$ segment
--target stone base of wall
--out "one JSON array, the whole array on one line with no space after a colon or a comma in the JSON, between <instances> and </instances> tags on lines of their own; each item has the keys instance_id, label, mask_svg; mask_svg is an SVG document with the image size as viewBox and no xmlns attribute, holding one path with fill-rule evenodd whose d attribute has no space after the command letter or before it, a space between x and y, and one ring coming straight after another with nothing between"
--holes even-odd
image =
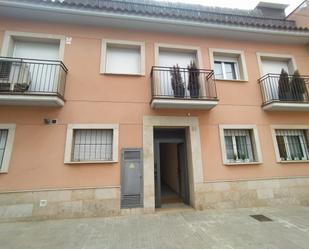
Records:
<instances>
[{"instance_id":1,"label":"stone base of wall","mask_svg":"<svg viewBox=\"0 0 309 249\"><path fill-rule=\"evenodd\" d=\"M223 208L236 208L257 207L270 206L293 205L309 205L309 178L290 178L288 179L275 179L265 180L243 181L208 182L196 185L195 208L200 210L214 208L214 209Z\"/></svg>"},{"instance_id":2,"label":"stone base of wall","mask_svg":"<svg viewBox=\"0 0 309 249\"><path fill-rule=\"evenodd\" d=\"M91 217L98 217L122 215L136 215L153 212L155 210L146 208L132 209L120 209L120 187L110 187L106 188L82 189L31 191L0 193L0 222L11 221L25 221L30 220L53 219ZM242 208L255 207L291 205L309 205L309 178L294 178L292 179L275 179L265 180L210 182L195 185L195 203L194 208L199 210L208 209ZM42 206L42 201L47 200L46 206Z\"/></svg>"},{"instance_id":3,"label":"stone base of wall","mask_svg":"<svg viewBox=\"0 0 309 249\"><path fill-rule=\"evenodd\" d=\"M108 187L108 188L61 190L31 191L19 192L0 193L0 221L28 220L43 219L79 218L80 217L99 217L119 215L120 213L120 188L114 187ZM46 206L42 206L42 199L47 201Z\"/></svg>"}]
</instances>

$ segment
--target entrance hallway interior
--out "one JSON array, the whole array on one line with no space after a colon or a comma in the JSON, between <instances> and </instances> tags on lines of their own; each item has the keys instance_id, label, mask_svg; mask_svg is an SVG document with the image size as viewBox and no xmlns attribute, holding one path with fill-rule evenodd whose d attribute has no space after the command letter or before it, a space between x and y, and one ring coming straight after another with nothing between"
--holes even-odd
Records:
<instances>
[{"instance_id":1,"label":"entrance hallway interior","mask_svg":"<svg viewBox=\"0 0 309 249\"><path fill-rule=\"evenodd\" d=\"M185 137L186 129L161 129L154 129L155 163L155 172L156 208L166 207L170 204L176 204L176 203L189 205L190 200L189 197L188 172L187 166L186 145Z\"/></svg>"},{"instance_id":2,"label":"entrance hallway interior","mask_svg":"<svg viewBox=\"0 0 309 249\"><path fill-rule=\"evenodd\" d=\"M179 171L178 152L176 143L166 143L160 144L160 165L161 169L160 173L161 177L161 204L176 203L182 203L183 201L180 194L180 185Z\"/></svg>"}]
</instances>

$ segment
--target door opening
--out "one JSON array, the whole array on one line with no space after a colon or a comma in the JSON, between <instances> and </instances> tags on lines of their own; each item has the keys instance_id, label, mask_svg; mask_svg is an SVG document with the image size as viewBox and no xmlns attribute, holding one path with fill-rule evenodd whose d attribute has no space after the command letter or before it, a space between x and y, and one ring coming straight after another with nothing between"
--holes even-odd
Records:
<instances>
[{"instance_id":1,"label":"door opening","mask_svg":"<svg viewBox=\"0 0 309 249\"><path fill-rule=\"evenodd\" d=\"M156 208L160 208L162 205L176 203L184 203L189 205L190 201L189 194L188 173L187 164L186 148L185 133L185 129L155 129L154 135L155 137L155 192Z\"/></svg>"}]
</instances>

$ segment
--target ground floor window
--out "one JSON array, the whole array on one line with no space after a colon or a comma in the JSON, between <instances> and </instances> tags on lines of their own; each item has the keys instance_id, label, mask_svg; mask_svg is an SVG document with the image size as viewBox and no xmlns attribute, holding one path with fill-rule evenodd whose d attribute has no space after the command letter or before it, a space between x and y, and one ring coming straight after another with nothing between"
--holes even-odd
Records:
<instances>
[{"instance_id":1,"label":"ground floor window","mask_svg":"<svg viewBox=\"0 0 309 249\"><path fill-rule=\"evenodd\" d=\"M4 155L6 147L8 135L8 129L0 129L0 170L1 170L3 162Z\"/></svg>"},{"instance_id":2,"label":"ground floor window","mask_svg":"<svg viewBox=\"0 0 309 249\"><path fill-rule=\"evenodd\" d=\"M261 163L262 158L259 140L256 126L252 125L220 125L220 135L221 139L222 155L224 164L236 164L257 163Z\"/></svg>"},{"instance_id":3,"label":"ground floor window","mask_svg":"<svg viewBox=\"0 0 309 249\"><path fill-rule=\"evenodd\" d=\"M238 130L226 129L228 130L224 130L225 139L226 151L226 155L229 162L235 162L240 161L249 162L253 162L255 161L255 157L252 144L251 134L251 130Z\"/></svg>"},{"instance_id":4,"label":"ground floor window","mask_svg":"<svg viewBox=\"0 0 309 249\"><path fill-rule=\"evenodd\" d=\"M276 136L276 140L278 148L281 161L296 161L307 160L309 159L308 146L308 139L307 137L306 130L290 129L276 129L275 132Z\"/></svg>"},{"instance_id":5,"label":"ground floor window","mask_svg":"<svg viewBox=\"0 0 309 249\"><path fill-rule=\"evenodd\" d=\"M73 132L73 138L72 161L108 161L112 160L113 133L113 129L74 129Z\"/></svg>"},{"instance_id":6,"label":"ground floor window","mask_svg":"<svg viewBox=\"0 0 309 249\"><path fill-rule=\"evenodd\" d=\"M11 155L15 131L15 124L0 124L0 173L5 173L8 171L9 163Z\"/></svg>"},{"instance_id":7,"label":"ground floor window","mask_svg":"<svg viewBox=\"0 0 309 249\"><path fill-rule=\"evenodd\" d=\"M72 124L68 126L67 135L66 149L65 154L65 163L93 163L116 162L118 159L118 131L119 129L117 124Z\"/></svg>"}]
</instances>

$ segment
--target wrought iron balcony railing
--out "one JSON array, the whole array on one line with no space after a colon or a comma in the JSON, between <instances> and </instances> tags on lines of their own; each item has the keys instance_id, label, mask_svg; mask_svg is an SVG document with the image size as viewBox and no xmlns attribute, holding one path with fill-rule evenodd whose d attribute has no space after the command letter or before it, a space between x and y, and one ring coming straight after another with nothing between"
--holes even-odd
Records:
<instances>
[{"instance_id":1,"label":"wrought iron balcony railing","mask_svg":"<svg viewBox=\"0 0 309 249\"><path fill-rule=\"evenodd\" d=\"M281 78L279 74L267 74L258 80L261 88L262 95L263 101L263 105L267 105L274 102L285 103L309 103L309 76L304 76L294 77L293 75L289 75Z\"/></svg>"},{"instance_id":2,"label":"wrought iron balcony railing","mask_svg":"<svg viewBox=\"0 0 309 249\"><path fill-rule=\"evenodd\" d=\"M49 95L57 96L64 100L66 77L68 71L65 65L61 61L43 60L25 59L9 57L0 57L0 94L29 95Z\"/></svg>"},{"instance_id":3,"label":"wrought iron balcony railing","mask_svg":"<svg viewBox=\"0 0 309 249\"><path fill-rule=\"evenodd\" d=\"M185 68L161 67L153 66L151 72L152 94L152 99L174 99L197 100L218 100L217 98L216 83L215 85L214 73L212 70L208 70L200 69L192 70Z\"/></svg>"}]
</instances>

